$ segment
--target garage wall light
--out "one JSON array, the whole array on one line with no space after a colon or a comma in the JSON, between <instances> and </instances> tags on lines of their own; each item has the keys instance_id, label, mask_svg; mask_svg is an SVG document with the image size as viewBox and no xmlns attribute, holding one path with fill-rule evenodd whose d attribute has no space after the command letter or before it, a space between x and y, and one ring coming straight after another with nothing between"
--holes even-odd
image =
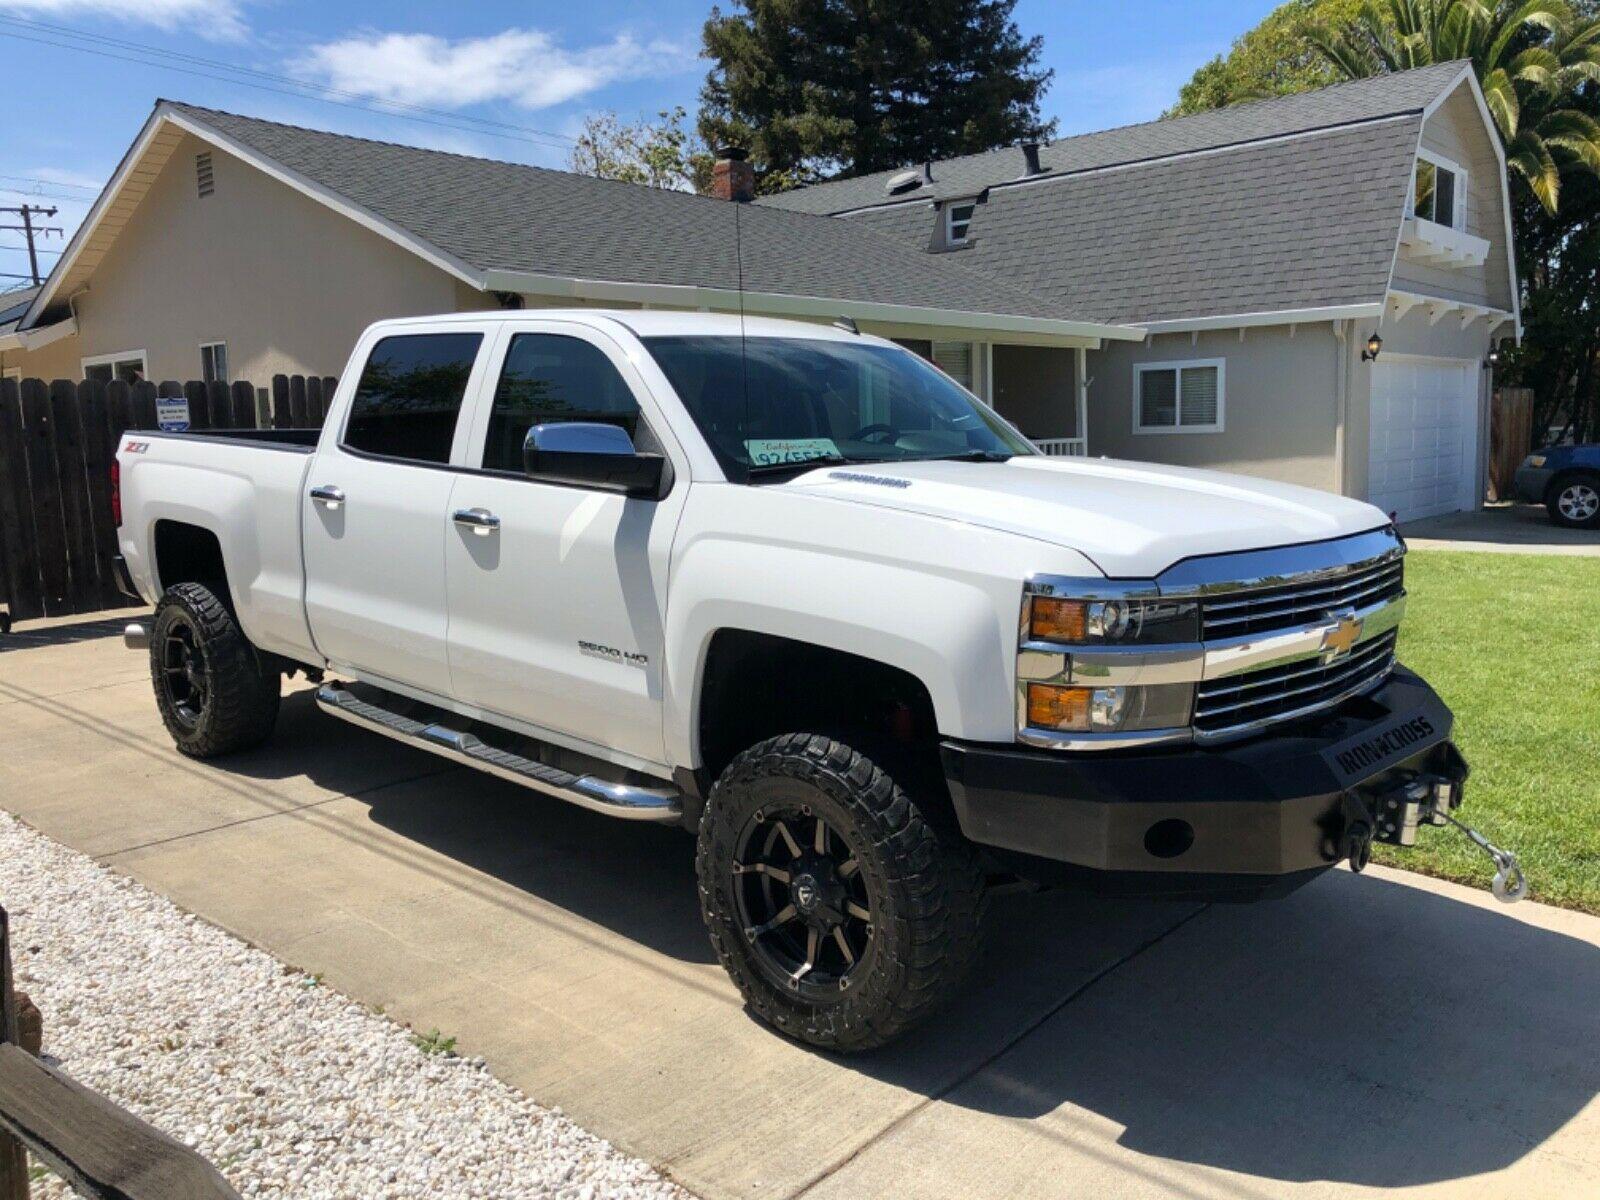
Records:
<instances>
[{"instance_id":1,"label":"garage wall light","mask_svg":"<svg viewBox=\"0 0 1600 1200\"><path fill-rule=\"evenodd\" d=\"M1384 340L1374 331L1367 340L1366 347L1361 354L1361 361L1365 362L1377 360Z\"/></svg>"}]
</instances>

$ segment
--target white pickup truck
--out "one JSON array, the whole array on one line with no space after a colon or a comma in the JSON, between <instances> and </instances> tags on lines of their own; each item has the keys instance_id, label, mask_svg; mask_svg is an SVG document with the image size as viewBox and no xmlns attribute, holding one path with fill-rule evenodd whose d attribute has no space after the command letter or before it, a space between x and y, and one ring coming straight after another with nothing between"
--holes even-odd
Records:
<instances>
[{"instance_id":1,"label":"white pickup truck","mask_svg":"<svg viewBox=\"0 0 1600 1200\"><path fill-rule=\"evenodd\" d=\"M126 435L117 452L124 585L157 609L126 636L149 653L157 704L180 751L220 756L271 736L283 676L305 671L328 713L425 751L615 817L680 824L698 836L698 891L714 947L753 1010L790 1036L842 1051L891 1039L951 992L974 958L987 885L997 879L1088 885L1114 892L1245 899L1286 892L1342 860L1362 867L1374 839L1410 845L1419 824L1451 822L1467 772L1439 697L1395 659L1405 547L1382 513L1366 504L1302 488L1150 464L1045 457L993 411L907 349L842 327L697 314L581 310L480 313L380 322L359 341L321 430ZM1518 895L1522 878L1506 854L1498 890Z\"/></svg>"}]
</instances>

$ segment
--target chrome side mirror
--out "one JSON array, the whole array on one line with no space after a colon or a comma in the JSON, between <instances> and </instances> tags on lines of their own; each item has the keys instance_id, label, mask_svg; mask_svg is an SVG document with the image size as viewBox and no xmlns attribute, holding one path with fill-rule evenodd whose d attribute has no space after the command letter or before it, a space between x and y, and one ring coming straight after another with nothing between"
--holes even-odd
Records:
<instances>
[{"instance_id":1,"label":"chrome side mirror","mask_svg":"<svg viewBox=\"0 0 1600 1200\"><path fill-rule=\"evenodd\" d=\"M665 460L662 455L638 453L628 433L618 425L596 422L567 422L532 426L526 436L523 449L525 473L540 481L620 493L629 496L659 498L665 473Z\"/></svg>"}]
</instances>

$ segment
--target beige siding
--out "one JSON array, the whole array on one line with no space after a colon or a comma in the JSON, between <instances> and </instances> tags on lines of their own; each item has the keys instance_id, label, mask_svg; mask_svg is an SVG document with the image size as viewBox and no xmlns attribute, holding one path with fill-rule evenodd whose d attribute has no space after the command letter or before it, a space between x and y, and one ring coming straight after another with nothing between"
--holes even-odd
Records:
<instances>
[{"instance_id":1,"label":"beige siding","mask_svg":"<svg viewBox=\"0 0 1600 1200\"><path fill-rule=\"evenodd\" d=\"M1420 264L1407 258L1403 252L1397 257L1393 280L1396 288L1469 301L1503 309L1513 307L1506 244L1503 183L1493 141L1494 135L1485 125L1469 86L1464 82L1423 124L1421 147L1464 167L1469 174L1466 232L1489 241L1491 247L1484 265L1476 268L1455 268Z\"/></svg>"},{"instance_id":2,"label":"beige siding","mask_svg":"<svg viewBox=\"0 0 1600 1200\"><path fill-rule=\"evenodd\" d=\"M1336 463L1338 348L1330 322L1296 328L1292 337L1287 326L1246 329L1242 342L1237 330L1158 335L1148 344L1117 344L1089 353L1089 454L1232 471L1330 490L1340 487ZM1134 435L1134 365L1196 359L1222 359L1225 363L1224 432L1189 432Z\"/></svg>"},{"instance_id":3,"label":"beige siding","mask_svg":"<svg viewBox=\"0 0 1600 1200\"><path fill-rule=\"evenodd\" d=\"M26 375L79 377L81 358L134 349L146 349L152 379L198 379L201 342L226 341L231 376L263 384L275 373L340 374L357 335L373 320L494 305L494 301L405 250L223 152L212 148L216 192L200 199L195 180L195 154L209 147L186 135L76 302L80 333L27 355L7 355L7 365L20 365Z\"/></svg>"}]
</instances>

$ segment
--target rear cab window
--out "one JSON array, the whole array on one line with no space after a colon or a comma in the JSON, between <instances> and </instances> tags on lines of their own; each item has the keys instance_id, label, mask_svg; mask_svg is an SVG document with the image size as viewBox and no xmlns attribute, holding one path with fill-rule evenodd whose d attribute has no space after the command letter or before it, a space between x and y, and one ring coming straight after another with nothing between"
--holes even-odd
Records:
<instances>
[{"instance_id":1,"label":"rear cab window","mask_svg":"<svg viewBox=\"0 0 1600 1200\"><path fill-rule=\"evenodd\" d=\"M485 336L480 330L391 335L378 340L369 354L353 398L341 442L343 448L359 454L427 464L448 464L471 374Z\"/></svg>"}]
</instances>

